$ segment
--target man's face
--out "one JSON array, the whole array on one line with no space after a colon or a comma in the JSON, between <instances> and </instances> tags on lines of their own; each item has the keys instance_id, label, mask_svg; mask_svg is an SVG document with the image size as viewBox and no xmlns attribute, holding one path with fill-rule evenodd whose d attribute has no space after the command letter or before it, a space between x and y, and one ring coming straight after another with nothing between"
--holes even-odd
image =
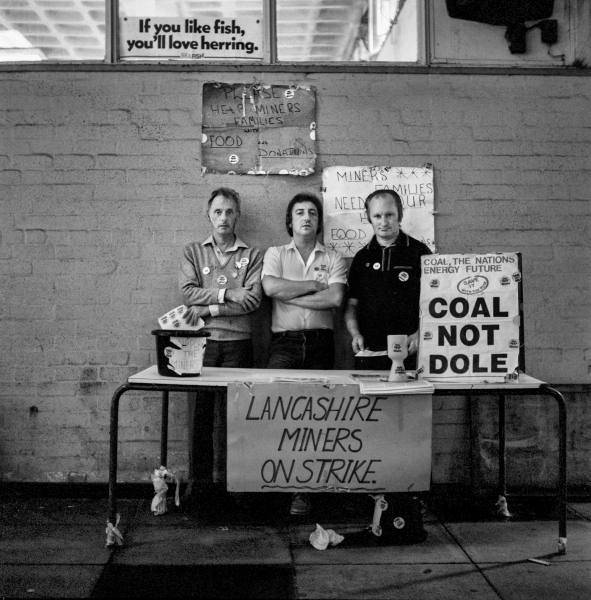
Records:
<instances>
[{"instance_id":1,"label":"man's face","mask_svg":"<svg viewBox=\"0 0 591 600\"><path fill-rule=\"evenodd\" d=\"M319 216L316 206L311 202L306 201L302 202L297 202L292 209L292 227L294 235L297 234L303 236L316 236L319 222Z\"/></svg>"},{"instance_id":2,"label":"man's face","mask_svg":"<svg viewBox=\"0 0 591 600\"><path fill-rule=\"evenodd\" d=\"M374 230L378 242L387 245L395 241L399 233L399 218L398 211L395 200L390 195L384 196L376 196L370 202L368 216Z\"/></svg>"},{"instance_id":3,"label":"man's face","mask_svg":"<svg viewBox=\"0 0 591 600\"><path fill-rule=\"evenodd\" d=\"M209 208L208 217L212 224L212 228L213 232L222 237L233 235L238 216L237 207L235 201L218 194L213 200Z\"/></svg>"}]
</instances>

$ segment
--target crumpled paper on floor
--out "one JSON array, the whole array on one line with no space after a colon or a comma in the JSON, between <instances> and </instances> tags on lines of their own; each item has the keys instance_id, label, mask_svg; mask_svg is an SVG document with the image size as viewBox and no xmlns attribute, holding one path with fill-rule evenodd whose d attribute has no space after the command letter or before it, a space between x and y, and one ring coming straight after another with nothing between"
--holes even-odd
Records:
<instances>
[{"instance_id":1,"label":"crumpled paper on floor","mask_svg":"<svg viewBox=\"0 0 591 600\"><path fill-rule=\"evenodd\" d=\"M309 537L310 542L313 547L319 550L325 550L329 545L335 546L344 540L344 536L339 535L333 529L326 530L322 528L318 523L316 529Z\"/></svg>"},{"instance_id":2,"label":"crumpled paper on floor","mask_svg":"<svg viewBox=\"0 0 591 600\"><path fill-rule=\"evenodd\" d=\"M105 532L107 535L106 547L121 546L123 545L123 537L121 533L118 528L120 520L120 514L117 513L116 517L116 521L115 525L108 521L107 526Z\"/></svg>"},{"instance_id":3,"label":"crumpled paper on floor","mask_svg":"<svg viewBox=\"0 0 591 600\"><path fill-rule=\"evenodd\" d=\"M155 469L154 473L150 477L154 485L155 495L151 504L151 511L156 516L164 515L167 511L166 494L168 487L166 480L167 476L171 482L176 482L175 501L175 506L180 506L179 479L163 465L159 469Z\"/></svg>"}]
</instances>

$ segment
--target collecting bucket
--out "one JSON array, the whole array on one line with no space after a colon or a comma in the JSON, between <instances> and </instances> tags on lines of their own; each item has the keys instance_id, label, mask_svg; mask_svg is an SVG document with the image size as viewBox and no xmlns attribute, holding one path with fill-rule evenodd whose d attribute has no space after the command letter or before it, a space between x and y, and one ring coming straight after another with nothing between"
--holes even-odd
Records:
<instances>
[{"instance_id":1,"label":"collecting bucket","mask_svg":"<svg viewBox=\"0 0 591 600\"><path fill-rule=\"evenodd\" d=\"M206 343L206 339L211 333L191 330L153 330L152 334L156 336L157 367L159 375L171 377L195 377L201 374Z\"/></svg>"}]
</instances>

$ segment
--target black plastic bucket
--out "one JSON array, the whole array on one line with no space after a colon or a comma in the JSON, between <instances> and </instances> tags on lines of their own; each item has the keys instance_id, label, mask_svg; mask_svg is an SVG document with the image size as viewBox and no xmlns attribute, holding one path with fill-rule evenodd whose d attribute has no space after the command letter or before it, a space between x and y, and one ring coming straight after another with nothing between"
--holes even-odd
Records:
<instances>
[{"instance_id":1,"label":"black plastic bucket","mask_svg":"<svg viewBox=\"0 0 591 600\"><path fill-rule=\"evenodd\" d=\"M195 377L201 374L205 349L206 338L210 336L209 332L189 330L153 330L152 334L156 336L157 367L159 375L171 377Z\"/></svg>"}]
</instances>

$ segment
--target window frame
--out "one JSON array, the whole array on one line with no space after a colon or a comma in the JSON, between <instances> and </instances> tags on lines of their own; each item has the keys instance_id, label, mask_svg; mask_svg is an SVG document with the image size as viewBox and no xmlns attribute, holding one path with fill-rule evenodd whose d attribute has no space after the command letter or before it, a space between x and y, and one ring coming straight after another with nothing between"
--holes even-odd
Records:
<instances>
[{"instance_id":1,"label":"window frame","mask_svg":"<svg viewBox=\"0 0 591 600\"><path fill-rule=\"evenodd\" d=\"M568 66L556 66L480 65L444 64L430 61L432 37L431 0L417 0L419 49L417 62L304 61L298 62L280 62L277 56L277 0L263 0L264 39L264 58L258 62L238 63L220 60L214 61L121 61L119 55L119 28L118 24L119 0L105 0L105 56L103 60L71 60L67 61L51 60L35 62L0 62L0 72L45 71L124 71L137 72L162 71L221 72L229 70L233 72L269 72L366 73L411 74L442 73L451 74L484 74L497 75L518 73L522 74L580 76L591 76L591 68Z\"/></svg>"}]
</instances>

